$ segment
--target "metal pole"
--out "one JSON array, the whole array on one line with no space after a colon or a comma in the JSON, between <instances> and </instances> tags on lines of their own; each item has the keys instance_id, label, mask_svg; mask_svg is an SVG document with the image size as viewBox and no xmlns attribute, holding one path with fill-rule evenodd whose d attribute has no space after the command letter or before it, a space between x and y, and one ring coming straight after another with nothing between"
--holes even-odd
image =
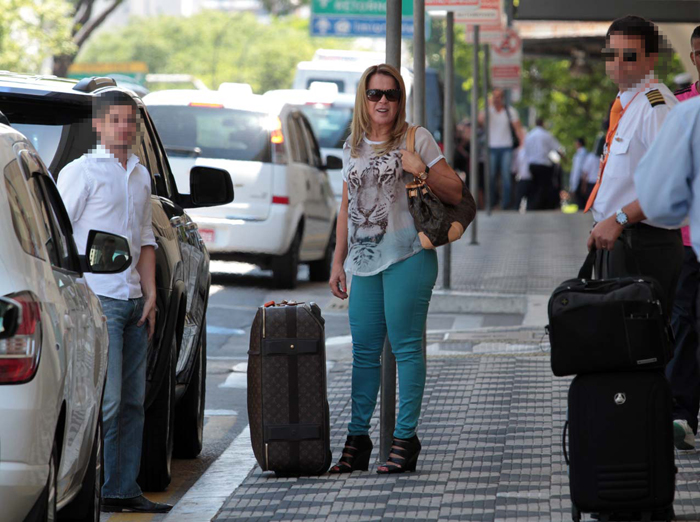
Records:
<instances>
[{"instance_id":1,"label":"metal pole","mask_svg":"<svg viewBox=\"0 0 700 522\"><path fill-rule=\"evenodd\" d=\"M425 93L425 0L413 0L414 8L414 54L413 71L414 75L413 80L413 123L416 125L425 126L426 122Z\"/></svg>"},{"instance_id":2,"label":"metal pole","mask_svg":"<svg viewBox=\"0 0 700 522\"><path fill-rule=\"evenodd\" d=\"M474 34L473 49L473 82L471 96L472 137L470 144L470 189L473 194L478 194L478 145L475 133L476 125L474 125L478 119L479 77L479 33L480 29L479 25L475 25L473 33ZM470 244L474 245L478 244L477 237L477 229L478 211L471 225L471 239Z\"/></svg>"},{"instance_id":3,"label":"metal pole","mask_svg":"<svg viewBox=\"0 0 700 522\"><path fill-rule=\"evenodd\" d=\"M396 411L396 362L387 336L385 340L382 355L381 379L380 414L380 441L379 462L385 462L389 456L395 427ZM387 0L387 24L386 47L386 62L400 70L401 64L401 22L402 0Z\"/></svg>"},{"instance_id":4,"label":"metal pole","mask_svg":"<svg viewBox=\"0 0 700 522\"><path fill-rule=\"evenodd\" d=\"M455 141L454 136L454 113L453 109L454 103L454 13L448 10L446 24L446 43L445 66L445 77L444 84L445 88L444 103L444 119L443 123L444 131L443 135L444 151L448 162L452 163L454 160ZM451 286L451 244L449 243L443 247L443 285L444 289L449 290Z\"/></svg>"},{"instance_id":5,"label":"metal pole","mask_svg":"<svg viewBox=\"0 0 700 522\"><path fill-rule=\"evenodd\" d=\"M483 88L485 104L485 118L484 123L485 127L484 154L484 179L487 214L491 216L492 204L490 192L490 151L489 134L490 116L488 104L489 86L489 71L490 49L488 44L484 44L484 71Z\"/></svg>"}]
</instances>

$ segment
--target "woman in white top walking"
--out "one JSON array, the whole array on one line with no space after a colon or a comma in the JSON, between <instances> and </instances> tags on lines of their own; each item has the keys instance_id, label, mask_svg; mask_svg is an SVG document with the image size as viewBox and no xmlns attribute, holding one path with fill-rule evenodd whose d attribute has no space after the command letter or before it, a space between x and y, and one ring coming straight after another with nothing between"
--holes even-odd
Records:
<instances>
[{"instance_id":1,"label":"woman in white top walking","mask_svg":"<svg viewBox=\"0 0 700 522\"><path fill-rule=\"evenodd\" d=\"M461 199L461 181L445 160L436 142L427 130L420 128L416 134L415 153L406 152L406 90L400 73L392 66L384 64L367 68L359 83L350 135L343 150L343 197L337 225L337 241L330 283L332 293L342 299L347 299L346 272L353 275L349 306L349 318L353 342L352 417L342 458L330 473L341 473L367 469L372 446L368 433L380 383L380 357L387 333L397 362L399 378L399 412L389 461L376 471L381 474L415 470L421 446L416 433L426 376L426 365L422 350L422 341L430 298L437 275L437 257L435 251L422 249L408 205L405 185L416 175L427 173L427 184L442 201L456 205Z\"/></svg>"}]
</instances>

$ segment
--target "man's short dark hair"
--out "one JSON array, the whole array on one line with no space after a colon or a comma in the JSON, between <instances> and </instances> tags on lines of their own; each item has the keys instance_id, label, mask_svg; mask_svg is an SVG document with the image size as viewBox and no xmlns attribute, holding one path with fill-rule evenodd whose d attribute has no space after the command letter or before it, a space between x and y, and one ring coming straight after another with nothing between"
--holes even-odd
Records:
<instances>
[{"instance_id":1,"label":"man's short dark hair","mask_svg":"<svg viewBox=\"0 0 700 522\"><path fill-rule=\"evenodd\" d=\"M93 99L93 118L101 119L113 105L122 105L131 107L135 114L138 114L138 107L135 101L131 96L120 90L110 90L97 94Z\"/></svg>"},{"instance_id":2,"label":"man's short dark hair","mask_svg":"<svg viewBox=\"0 0 700 522\"><path fill-rule=\"evenodd\" d=\"M575 140L583 147L585 147L586 144L585 139L584 137L579 137Z\"/></svg>"},{"instance_id":3,"label":"man's short dark hair","mask_svg":"<svg viewBox=\"0 0 700 522\"><path fill-rule=\"evenodd\" d=\"M700 39L700 26L697 26L694 30L691 36L691 47L693 44L693 40L698 39Z\"/></svg>"},{"instance_id":4,"label":"man's short dark hair","mask_svg":"<svg viewBox=\"0 0 700 522\"><path fill-rule=\"evenodd\" d=\"M544 125L544 119L542 118L537 118L536 121L536 126L540 126L543 127Z\"/></svg>"},{"instance_id":5,"label":"man's short dark hair","mask_svg":"<svg viewBox=\"0 0 700 522\"><path fill-rule=\"evenodd\" d=\"M660 36L656 25L647 19L637 16L629 15L618 19L613 22L607 32L606 38L608 41L612 33L619 33L628 36L638 36L643 40L645 52L647 56L658 53Z\"/></svg>"}]
</instances>

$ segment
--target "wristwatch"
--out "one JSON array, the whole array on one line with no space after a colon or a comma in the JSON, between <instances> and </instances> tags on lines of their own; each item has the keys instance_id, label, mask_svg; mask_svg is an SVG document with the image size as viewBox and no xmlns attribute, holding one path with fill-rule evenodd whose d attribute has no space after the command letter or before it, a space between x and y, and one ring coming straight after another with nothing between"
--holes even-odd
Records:
<instances>
[{"instance_id":1,"label":"wristwatch","mask_svg":"<svg viewBox=\"0 0 700 522\"><path fill-rule=\"evenodd\" d=\"M426 181L428 177L430 169L430 167L426 166L425 171L419 174L418 177L421 181Z\"/></svg>"},{"instance_id":2,"label":"wristwatch","mask_svg":"<svg viewBox=\"0 0 700 522\"><path fill-rule=\"evenodd\" d=\"M623 226L627 225L629 221L628 218L627 214L621 209L619 209L616 213L616 222L622 226Z\"/></svg>"}]
</instances>

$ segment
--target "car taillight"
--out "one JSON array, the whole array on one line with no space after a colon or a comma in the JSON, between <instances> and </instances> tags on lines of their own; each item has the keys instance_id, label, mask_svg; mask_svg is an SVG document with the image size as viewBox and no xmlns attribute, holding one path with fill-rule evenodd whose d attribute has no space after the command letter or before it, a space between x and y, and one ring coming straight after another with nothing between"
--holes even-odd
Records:
<instances>
[{"instance_id":1,"label":"car taillight","mask_svg":"<svg viewBox=\"0 0 700 522\"><path fill-rule=\"evenodd\" d=\"M280 118L275 118L273 127L270 131L270 139L273 149L273 163L278 164L287 164L284 140L285 142Z\"/></svg>"},{"instance_id":2,"label":"car taillight","mask_svg":"<svg viewBox=\"0 0 700 522\"><path fill-rule=\"evenodd\" d=\"M289 197L277 196L273 196L272 199L272 203L275 204L279 204L288 205L289 203Z\"/></svg>"},{"instance_id":3,"label":"car taillight","mask_svg":"<svg viewBox=\"0 0 700 522\"><path fill-rule=\"evenodd\" d=\"M15 336L0 340L0 384L17 384L26 382L32 379L37 372L41 349L41 316L39 303L33 295L27 292L7 296L21 304L21 315Z\"/></svg>"}]
</instances>

